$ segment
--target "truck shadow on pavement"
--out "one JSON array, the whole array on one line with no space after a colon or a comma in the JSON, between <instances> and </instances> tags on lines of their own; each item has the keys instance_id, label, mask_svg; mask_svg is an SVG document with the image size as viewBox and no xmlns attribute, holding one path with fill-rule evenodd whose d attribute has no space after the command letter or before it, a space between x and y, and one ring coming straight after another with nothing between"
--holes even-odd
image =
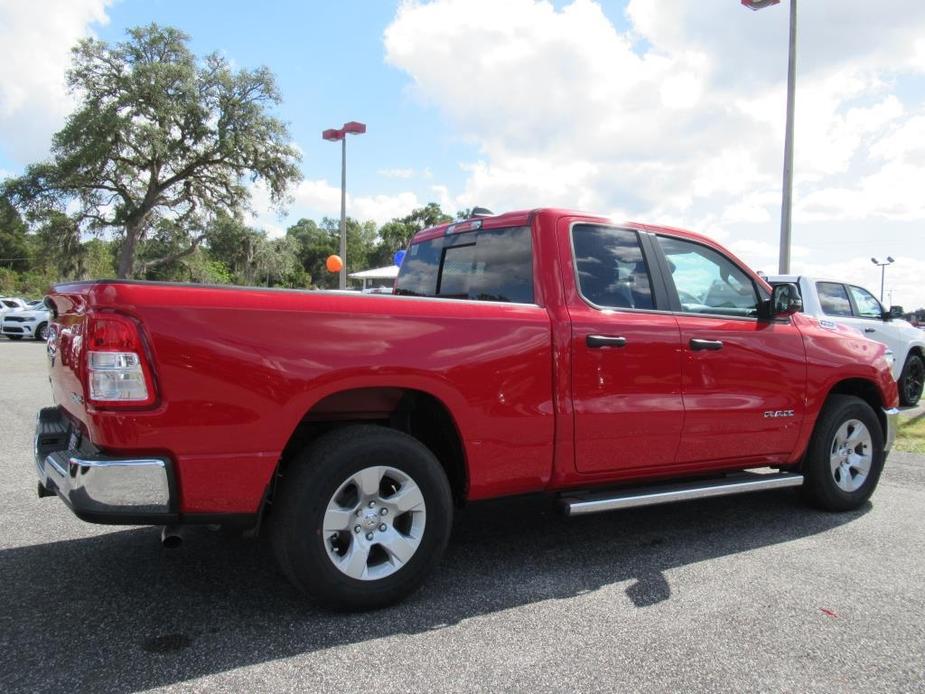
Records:
<instances>
[{"instance_id":1,"label":"truck shadow on pavement","mask_svg":"<svg viewBox=\"0 0 925 694\"><path fill-rule=\"evenodd\" d=\"M162 550L157 528L133 528L85 538L0 551L0 687L4 691L135 691L179 682L240 667L394 635L422 633L455 624L464 619L552 599L569 598L618 584L609 607L618 615L672 599L667 570L813 536L857 519L871 507L849 514L829 514L805 508L792 489L567 519L559 515L552 500L529 498L473 505L459 513L447 554L426 585L406 602L374 614L335 614L302 598L277 572L266 542L228 537L205 529L191 529L181 550ZM42 507L41 513L68 513L62 505Z\"/></svg>"}]
</instances>

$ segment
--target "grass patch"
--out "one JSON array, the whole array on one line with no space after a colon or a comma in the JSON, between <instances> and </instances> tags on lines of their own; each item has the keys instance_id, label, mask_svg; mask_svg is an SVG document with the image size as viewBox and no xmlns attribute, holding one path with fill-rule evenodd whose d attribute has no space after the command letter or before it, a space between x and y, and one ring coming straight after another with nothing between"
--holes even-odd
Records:
<instances>
[{"instance_id":1,"label":"grass patch","mask_svg":"<svg viewBox=\"0 0 925 694\"><path fill-rule=\"evenodd\" d=\"M900 415L896 441L894 446L894 450L925 454L925 415L920 415L916 417L904 417Z\"/></svg>"}]
</instances>

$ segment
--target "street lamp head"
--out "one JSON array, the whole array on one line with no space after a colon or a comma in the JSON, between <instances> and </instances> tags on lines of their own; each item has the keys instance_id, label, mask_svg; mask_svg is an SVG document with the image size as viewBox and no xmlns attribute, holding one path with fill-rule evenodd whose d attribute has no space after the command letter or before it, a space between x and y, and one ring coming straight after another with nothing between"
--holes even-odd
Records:
<instances>
[{"instance_id":1,"label":"street lamp head","mask_svg":"<svg viewBox=\"0 0 925 694\"><path fill-rule=\"evenodd\" d=\"M366 131L366 124L354 121L351 121L344 124L342 130L343 133L360 134L364 134Z\"/></svg>"},{"instance_id":2,"label":"street lamp head","mask_svg":"<svg viewBox=\"0 0 925 694\"><path fill-rule=\"evenodd\" d=\"M886 260L888 260L886 261L891 264L896 261L890 256L888 256Z\"/></svg>"},{"instance_id":3,"label":"street lamp head","mask_svg":"<svg viewBox=\"0 0 925 694\"><path fill-rule=\"evenodd\" d=\"M343 130L331 129L325 129L322 134L323 139L329 141L338 141L344 138L345 134Z\"/></svg>"},{"instance_id":4,"label":"street lamp head","mask_svg":"<svg viewBox=\"0 0 925 694\"><path fill-rule=\"evenodd\" d=\"M762 9L769 6L779 4L780 0L741 0L742 5L754 11Z\"/></svg>"}]
</instances>

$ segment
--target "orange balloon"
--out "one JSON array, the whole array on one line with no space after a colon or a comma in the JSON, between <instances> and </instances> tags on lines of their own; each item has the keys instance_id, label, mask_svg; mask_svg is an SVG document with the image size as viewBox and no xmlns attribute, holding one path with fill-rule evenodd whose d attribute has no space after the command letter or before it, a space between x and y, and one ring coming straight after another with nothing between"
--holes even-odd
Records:
<instances>
[{"instance_id":1,"label":"orange balloon","mask_svg":"<svg viewBox=\"0 0 925 694\"><path fill-rule=\"evenodd\" d=\"M329 272L334 273L339 272L343 267L343 262L341 258L337 255L330 255L326 260L326 267Z\"/></svg>"}]
</instances>

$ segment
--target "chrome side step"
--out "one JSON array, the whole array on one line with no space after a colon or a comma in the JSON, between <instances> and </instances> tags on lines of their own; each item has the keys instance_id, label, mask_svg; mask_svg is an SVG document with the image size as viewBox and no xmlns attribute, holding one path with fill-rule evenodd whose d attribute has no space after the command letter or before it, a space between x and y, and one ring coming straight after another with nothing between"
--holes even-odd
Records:
<instances>
[{"instance_id":1,"label":"chrome side step","mask_svg":"<svg viewBox=\"0 0 925 694\"><path fill-rule=\"evenodd\" d=\"M792 473L774 473L768 474L745 472L713 480L703 480L681 483L634 488L577 496L565 496L562 500L565 515L573 516L614 510L750 492L799 486L803 485L803 475Z\"/></svg>"}]
</instances>

